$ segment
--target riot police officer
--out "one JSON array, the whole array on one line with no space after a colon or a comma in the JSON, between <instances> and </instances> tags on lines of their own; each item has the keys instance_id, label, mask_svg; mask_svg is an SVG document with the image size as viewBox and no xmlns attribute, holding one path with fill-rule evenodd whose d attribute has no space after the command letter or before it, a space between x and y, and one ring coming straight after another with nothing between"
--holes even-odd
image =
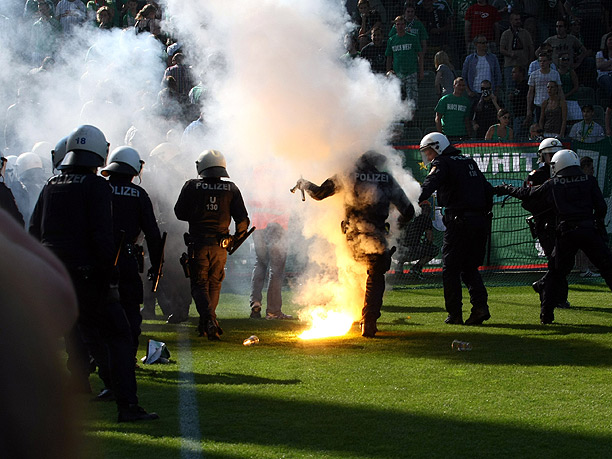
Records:
<instances>
[{"instance_id":1,"label":"riot police officer","mask_svg":"<svg viewBox=\"0 0 612 459\"><path fill-rule=\"evenodd\" d=\"M556 216L554 211L551 207L543 208L536 210L532 207L530 201L522 201L522 207L533 214L533 220L529 223L532 229L532 232L537 238L548 261L549 268L552 261L552 254L555 242L555 238ZM537 169L532 171L528 176L524 184L527 188L541 185L550 178L550 162L554 154L563 148L561 141L555 138L546 138L539 144L538 157L538 162L542 165ZM566 280L559 285L557 307L562 308L567 308L570 306L567 300L568 294L568 285ZM533 289L540 295L540 300L542 303L542 298L543 288L549 274L549 269L543 277L532 284Z\"/></svg>"},{"instance_id":2,"label":"riot police officer","mask_svg":"<svg viewBox=\"0 0 612 459\"><path fill-rule=\"evenodd\" d=\"M397 208L405 220L410 220L414 214L414 209L403 190L392 176L383 170L387 160L386 156L374 151L368 151L360 156L350 173L345 177L337 175L327 179L319 186L303 179L298 180L296 188L306 191L313 199L322 200L341 191L345 191L345 217L341 226L354 259L367 266L366 289L360 324L362 337L374 337L378 330L376 324L380 315L385 287L385 273L390 269L392 250L388 249L386 223L391 203Z\"/></svg>"},{"instance_id":3,"label":"riot police officer","mask_svg":"<svg viewBox=\"0 0 612 459\"><path fill-rule=\"evenodd\" d=\"M449 324L463 324L462 309L462 291L461 280L465 283L469 291L472 308L470 317L465 321L465 325L479 325L490 318L487 290L477 269L483 262L490 223L490 212L492 208L493 189L472 158L462 155L460 151L451 145L447 137L440 133L435 132L426 135L420 142L420 149L425 165L431 163L431 170L423 183L419 202L426 200L437 190L438 203L445 208L444 218L445 230L442 249L443 267L443 284L445 303L448 316L444 321Z\"/></svg>"},{"instance_id":4,"label":"riot police officer","mask_svg":"<svg viewBox=\"0 0 612 459\"><path fill-rule=\"evenodd\" d=\"M107 385L114 390L119 413L118 422L157 419L157 414L147 412L138 405L134 365L129 326L119 303L112 297L110 285L114 277L114 260L116 256L112 225L112 195L108 182L96 174L98 168L104 165L108 152L108 144L103 133L94 126L82 125L72 131L66 142L66 155L61 166L61 174L50 178L40 194L30 222L30 233L55 253L67 268L76 291L79 309L79 315L76 326L67 338L67 347L72 375L86 391L89 387L89 351L100 368L101 376ZM82 343L88 346L83 350Z\"/></svg>"},{"instance_id":5,"label":"riot police officer","mask_svg":"<svg viewBox=\"0 0 612 459\"><path fill-rule=\"evenodd\" d=\"M117 247L121 246L118 259L119 277L118 285L120 301L131 327L135 357L138 346L138 338L141 332L142 317L140 313L140 306L143 302L143 287L140 275L144 267L144 256L142 247L137 243L142 231L144 234L152 265L149 271L150 276L157 273L161 259L161 236L155 217L151 201L146 191L141 187L132 183L133 178L140 175L144 163L135 149L127 146L117 147L109 156L106 167L101 170L102 175L108 177L112 191L114 241Z\"/></svg>"},{"instance_id":6,"label":"riot police officer","mask_svg":"<svg viewBox=\"0 0 612 459\"><path fill-rule=\"evenodd\" d=\"M198 328L199 337L206 334L209 340L218 340L222 331L216 318L216 309L218 304L228 252L224 246L230 239L229 226L233 218L236 228L235 239L245 234L250 223L245 205L239 189L233 182L221 179L228 176L225 158L218 150L207 150L201 153L195 165L200 178L189 180L184 184L174 208L176 217L180 220L189 222L189 231L186 235L192 295L200 318Z\"/></svg>"},{"instance_id":7,"label":"riot police officer","mask_svg":"<svg viewBox=\"0 0 612 459\"><path fill-rule=\"evenodd\" d=\"M555 215L555 235L552 260L549 266L549 274L543 285L542 300L540 319L542 324L551 324L554 320L554 308L558 307L556 291L566 282L566 278L573 267L576 253L580 248L599 270L607 285L612 289L612 255L608 246L608 237L606 233L604 219L607 212L607 205L595 178L586 174L581 170L579 157L574 151L563 149L554 154L550 162L551 178L540 186L519 188L505 185L495 187L495 193L499 195L509 194L526 202L537 211L547 208L553 208Z\"/></svg>"}]
</instances>

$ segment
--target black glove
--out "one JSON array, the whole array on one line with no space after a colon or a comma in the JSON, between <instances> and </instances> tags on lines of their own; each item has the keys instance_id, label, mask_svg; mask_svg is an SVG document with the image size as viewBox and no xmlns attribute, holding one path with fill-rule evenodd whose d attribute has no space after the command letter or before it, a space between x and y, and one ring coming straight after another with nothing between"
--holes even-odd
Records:
<instances>
[{"instance_id":1,"label":"black glove","mask_svg":"<svg viewBox=\"0 0 612 459\"><path fill-rule=\"evenodd\" d=\"M513 189L513 187L509 185L505 184L504 184L493 187L493 194L497 196L502 196L509 195Z\"/></svg>"}]
</instances>

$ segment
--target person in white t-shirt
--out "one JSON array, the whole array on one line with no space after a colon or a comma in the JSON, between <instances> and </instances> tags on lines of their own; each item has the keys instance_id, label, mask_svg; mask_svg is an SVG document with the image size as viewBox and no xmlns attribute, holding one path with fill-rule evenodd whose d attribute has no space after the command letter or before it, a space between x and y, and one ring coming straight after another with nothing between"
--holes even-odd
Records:
<instances>
[{"instance_id":1,"label":"person in white t-shirt","mask_svg":"<svg viewBox=\"0 0 612 459\"><path fill-rule=\"evenodd\" d=\"M547 85L549 81L553 81L557 83L559 87L560 96L565 99L563 92L561 88L562 84L558 71L551 69L551 57L547 54L541 54L538 58L540 69L531 74L528 81L529 89L527 96L527 110L526 119L529 124L533 119L535 110L536 122L540 117L542 102L548 97Z\"/></svg>"}]
</instances>

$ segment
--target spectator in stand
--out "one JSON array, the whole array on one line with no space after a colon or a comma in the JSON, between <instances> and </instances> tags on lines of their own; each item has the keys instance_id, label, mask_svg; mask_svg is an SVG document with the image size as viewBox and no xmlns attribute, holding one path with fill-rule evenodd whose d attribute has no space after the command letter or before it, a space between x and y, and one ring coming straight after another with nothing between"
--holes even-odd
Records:
<instances>
[{"instance_id":1,"label":"spectator in stand","mask_svg":"<svg viewBox=\"0 0 612 459\"><path fill-rule=\"evenodd\" d=\"M594 115L594 107L590 104L585 104L582 108L583 120L573 125L568 136L572 139L585 143L595 143L603 139L605 135L603 127L597 123L593 121ZM592 167L592 160L591 165Z\"/></svg>"},{"instance_id":2,"label":"spectator in stand","mask_svg":"<svg viewBox=\"0 0 612 459\"><path fill-rule=\"evenodd\" d=\"M474 41L476 48L476 52L467 56L463 64L462 75L466 82L467 86L467 94L472 100L473 105L481 98L481 88L483 80L487 80L491 82L493 92L498 92L501 87L502 79L500 66L497 57L488 51L487 44L487 38L483 35L477 35Z\"/></svg>"},{"instance_id":3,"label":"spectator in stand","mask_svg":"<svg viewBox=\"0 0 612 459\"><path fill-rule=\"evenodd\" d=\"M165 70L163 81L166 81L167 77L171 76L176 80L178 101L182 104L188 103L188 94L193 85L190 68L184 64L184 55L179 52L173 55L172 60L172 65Z\"/></svg>"},{"instance_id":4,"label":"spectator in stand","mask_svg":"<svg viewBox=\"0 0 612 459\"><path fill-rule=\"evenodd\" d=\"M423 54L427 53L427 41L429 37L426 29L424 24L415 16L416 9L414 5L408 2L404 13L404 17L406 21L406 32L414 34L419 37ZM393 36L398 32L394 24L389 33L389 37Z\"/></svg>"},{"instance_id":5,"label":"spectator in stand","mask_svg":"<svg viewBox=\"0 0 612 459\"><path fill-rule=\"evenodd\" d=\"M533 123L535 124L531 124L529 131L529 141L541 142L544 138L543 133L543 131L537 123Z\"/></svg>"},{"instance_id":6,"label":"spectator in stand","mask_svg":"<svg viewBox=\"0 0 612 459\"><path fill-rule=\"evenodd\" d=\"M560 85L554 81L548 81L547 86L548 98L543 101L541 107L541 116L539 119L539 126L543 129L545 137L564 137L565 135L567 120L567 105L564 98L560 94Z\"/></svg>"},{"instance_id":7,"label":"spectator in stand","mask_svg":"<svg viewBox=\"0 0 612 459\"><path fill-rule=\"evenodd\" d=\"M576 94L579 88L579 79L575 70L570 67L570 58L567 52L559 55L559 65L558 70L562 84L562 88L568 108L568 121L582 120L582 115L580 107L576 98Z\"/></svg>"},{"instance_id":8,"label":"spectator in stand","mask_svg":"<svg viewBox=\"0 0 612 459\"><path fill-rule=\"evenodd\" d=\"M594 49L588 48L584 45L584 37L581 31L581 20L578 18L572 18L569 23L569 34L576 37L583 46L585 46L586 51L586 55L581 66L575 70L582 85L597 88L596 78L597 78L595 54L596 54ZM599 45L596 49L600 49Z\"/></svg>"},{"instance_id":9,"label":"spectator in stand","mask_svg":"<svg viewBox=\"0 0 612 459\"><path fill-rule=\"evenodd\" d=\"M556 34L547 38L545 42L550 44L553 50L552 57L553 62L559 67L559 58L562 53L567 53L570 59L570 67L574 69L578 68L582 63L587 54L587 50L577 38L568 34L567 21L564 19L558 19L556 22Z\"/></svg>"},{"instance_id":10,"label":"spectator in stand","mask_svg":"<svg viewBox=\"0 0 612 459\"><path fill-rule=\"evenodd\" d=\"M538 38L538 16L540 0L522 0L522 13L521 15L523 24L525 29L530 33L534 46L541 41Z\"/></svg>"},{"instance_id":11,"label":"spectator in stand","mask_svg":"<svg viewBox=\"0 0 612 459\"><path fill-rule=\"evenodd\" d=\"M476 139L484 139L489 128L491 126L496 122L498 113L502 106L502 104L492 90L491 82L488 80L483 80L481 84L481 96L473 110L473 115L472 126Z\"/></svg>"},{"instance_id":12,"label":"spectator in stand","mask_svg":"<svg viewBox=\"0 0 612 459\"><path fill-rule=\"evenodd\" d=\"M127 28L134 27L136 21L136 17L138 13L138 0L128 0L125 5L124 12L125 10L122 20L122 24L123 28Z\"/></svg>"},{"instance_id":13,"label":"spectator in stand","mask_svg":"<svg viewBox=\"0 0 612 459\"><path fill-rule=\"evenodd\" d=\"M74 27L78 26L84 23L87 17L85 4L80 0L60 0L55 9L55 18L59 20L63 33L68 34L72 33Z\"/></svg>"},{"instance_id":14,"label":"spectator in stand","mask_svg":"<svg viewBox=\"0 0 612 459\"><path fill-rule=\"evenodd\" d=\"M514 81L512 78L513 67L518 66L527 68L534 53L534 47L531 36L527 30L522 27L520 12L512 12L510 15L510 27L502 33L500 40L500 54L504 56L504 69L503 73L506 91L510 90L514 88Z\"/></svg>"},{"instance_id":15,"label":"spectator in stand","mask_svg":"<svg viewBox=\"0 0 612 459\"><path fill-rule=\"evenodd\" d=\"M552 46L548 43L543 43L536 49L535 56L536 54L536 59L530 63L527 74L527 78L534 72L540 68L539 62L538 58L542 55L546 55L552 58ZM558 70L556 65L551 61L551 69Z\"/></svg>"},{"instance_id":16,"label":"spectator in stand","mask_svg":"<svg viewBox=\"0 0 612 459\"><path fill-rule=\"evenodd\" d=\"M491 140L501 142L506 142L514 140L514 134L512 128L509 126L511 117L510 113L507 109L501 108L497 114L498 124L491 125L487 131L485 136L485 140Z\"/></svg>"},{"instance_id":17,"label":"spectator in stand","mask_svg":"<svg viewBox=\"0 0 612 459\"><path fill-rule=\"evenodd\" d=\"M513 118L513 125L514 137L518 140L523 140L527 138L527 126L526 122L527 100L527 96L529 88L525 74L525 68L517 66L512 69L512 76L514 87L508 94L508 99L512 108Z\"/></svg>"},{"instance_id":18,"label":"spectator in stand","mask_svg":"<svg viewBox=\"0 0 612 459\"><path fill-rule=\"evenodd\" d=\"M597 84L606 92L607 96L612 96L612 31L604 36L603 41L604 44L601 50L597 52L596 57L597 79Z\"/></svg>"},{"instance_id":19,"label":"spectator in stand","mask_svg":"<svg viewBox=\"0 0 612 459\"><path fill-rule=\"evenodd\" d=\"M561 82L559 73L555 70L551 69L551 59L547 54L543 54L537 59L541 68L531 74L528 81L529 89L527 97L527 107L526 120L529 124L534 118L534 110L535 112L535 120L539 122L542 103L547 97L547 86L548 82L553 81L557 83L560 88Z\"/></svg>"},{"instance_id":20,"label":"spectator in stand","mask_svg":"<svg viewBox=\"0 0 612 459\"><path fill-rule=\"evenodd\" d=\"M412 99L418 106L418 81L423 79L424 75L424 60L420 42L417 36L406 33L406 22L403 16L399 16L395 19L395 23L397 30L397 34L389 38L386 51L387 61L387 71L393 71L401 81L402 99Z\"/></svg>"},{"instance_id":21,"label":"spectator in stand","mask_svg":"<svg viewBox=\"0 0 612 459\"><path fill-rule=\"evenodd\" d=\"M478 2L469 7L465 15L465 30L464 32L466 51L471 52L475 49L470 47L471 42L476 44L476 38L483 34L489 44L489 51L496 52L495 41L495 24L501 20L501 16L496 8L488 4L486 0L476 0Z\"/></svg>"},{"instance_id":22,"label":"spectator in stand","mask_svg":"<svg viewBox=\"0 0 612 459\"><path fill-rule=\"evenodd\" d=\"M434 57L434 66L436 70L436 75L434 83L438 99L453 92L453 84L456 77L454 68L450 61L448 54L444 51L438 51Z\"/></svg>"},{"instance_id":23,"label":"spectator in stand","mask_svg":"<svg viewBox=\"0 0 612 459\"><path fill-rule=\"evenodd\" d=\"M565 12L565 16L577 18L581 20L584 24L588 24L589 32L584 36L585 40L584 45L587 49L598 49L600 46L600 38L606 31L604 22L605 18L603 4L603 0L567 0L564 2Z\"/></svg>"},{"instance_id":24,"label":"spectator in stand","mask_svg":"<svg viewBox=\"0 0 612 459\"><path fill-rule=\"evenodd\" d=\"M360 57L359 42L358 38L354 35L350 34L346 34L344 38L344 42L346 53L341 56L341 59L346 62L350 62L353 59Z\"/></svg>"},{"instance_id":25,"label":"spectator in stand","mask_svg":"<svg viewBox=\"0 0 612 459\"><path fill-rule=\"evenodd\" d=\"M134 27L137 34L145 32L148 32L155 36L159 36L161 32L158 22L157 17L157 7L151 3L148 3L138 12L135 19L135 23Z\"/></svg>"},{"instance_id":26,"label":"spectator in stand","mask_svg":"<svg viewBox=\"0 0 612 459\"><path fill-rule=\"evenodd\" d=\"M384 38L383 32L381 27L374 27L371 32L372 41L361 49L360 56L369 62L373 73L386 73L386 51L387 43Z\"/></svg>"},{"instance_id":27,"label":"spectator in stand","mask_svg":"<svg viewBox=\"0 0 612 459\"><path fill-rule=\"evenodd\" d=\"M359 0L357 5L359 14L359 18L355 22L360 26L358 32L358 45L357 50L361 49L370 42L371 32L374 27L381 27L382 25L381 14L376 10L371 8L368 0Z\"/></svg>"},{"instance_id":28,"label":"spectator in stand","mask_svg":"<svg viewBox=\"0 0 612 459\"><path fill-rule=\"evenodd\" d=\"M469 138L470 127L470 109L471 103L469 98L464 95L466 88L464 77L457 77L454 82L454 88L453 93L442 97L436 106L435 111L436 113L435 120L437 131L445 134L451 141L463 140Z\"/></svg>"},{"instance_id":29,"label":"spectator in stand","mask_svg":"<svg viewBox=\"0 0 612 459\"><path fill-rule=\"evenodd\" d=\"M57 42L58 36L61 31L61 27L59 21L53 17L52 12L53 11L49 3L44 0L39 0L37 4L38 12L40 17L32 24L31 33L32 64L37 66L41 64L44 58L48 56L53 56L57 48Z\"/></svg>"},{"instance_id":30,"label":"spectator in stand","mask_svg":"<svg viewBox=\"0 0 612 459\"><path fill-rule=\"evenodd\" d=\"M542 43L549 37L555 34L556 32L555 24L557 19L565 16L565 12L562 3L563 0L550 0L552 1L538 0L538 11L536 19L537 21L537 35L536 43Z\"/></svg>"},{"instance_id":31,"label":"spectator in stand","mask_svg":"<svg viewBox=\"0 0 612 459\"><path fill-rule=\"evenodd\" d=\"M437 9L434 5L434 0L422 0L421 4L417 5L416 10L416 16L425 26L428 36L427 44L429 53L434 54L441 49L450 49L452 27L451 16L447 10Z\"/></svg>"},{"instance_id":32,"label":"spectator in stand","mask_svg":"<svg viewBox=\"0 0 612 459\"><path fill-rule=\"evenodd\" d=\"M113 24L111 16L111 9L107 6L103 6L98 9L96 13L96 21L98 28L102 29L106 29L108 30L112 28Z\"/></svg>"}]
</instances>

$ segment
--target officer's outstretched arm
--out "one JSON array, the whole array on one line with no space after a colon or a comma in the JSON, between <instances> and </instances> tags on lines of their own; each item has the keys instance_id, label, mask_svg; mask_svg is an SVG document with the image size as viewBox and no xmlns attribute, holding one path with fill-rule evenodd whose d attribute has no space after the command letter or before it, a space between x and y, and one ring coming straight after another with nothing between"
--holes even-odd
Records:
<instances>
[{"instance_id":1,"label":"officer's outstretched arm","mask_svg":"<svg viewBox=\"0 0 612 459\"><path fill-rule=\"evenodd\" d=\"M339 190L339 186L337 181L335 177L332 177L323 182L320 186L318 186L307 180L301 178L298 180L294 189L298 189L306 191L313 199L317 200L321 200L333 195Z\"/></svg>"}]
</instances>

